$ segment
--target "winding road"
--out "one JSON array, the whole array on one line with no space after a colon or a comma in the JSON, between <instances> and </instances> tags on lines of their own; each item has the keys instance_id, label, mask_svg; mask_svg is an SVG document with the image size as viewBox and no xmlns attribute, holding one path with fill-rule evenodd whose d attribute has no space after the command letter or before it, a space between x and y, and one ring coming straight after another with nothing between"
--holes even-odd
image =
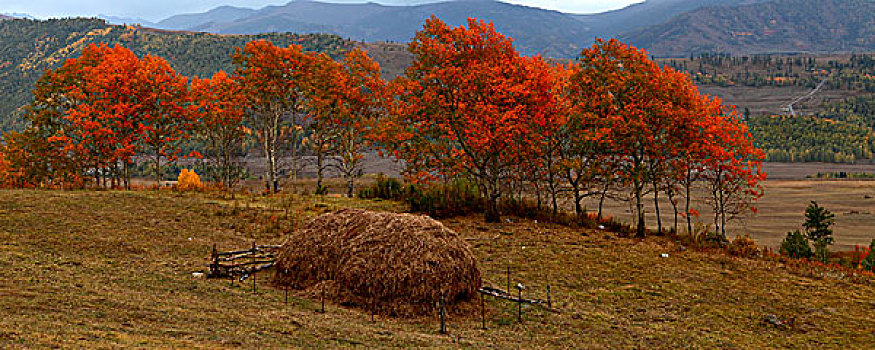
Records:
<instances>
[{"instance_id":1,"label":"winding road","mask_svg":"<svg viewBox=\"0 0 875 350\"><path fill-rule=\"evenodd\" d=\"M807 99L811 97L821 90L823 86L829 78L827 75L813 90L806 94L797 98L788 104L787 109L791 116L796 116L795 111L793 106L797 103L801 102L803 100Z\"/></svg>"}]
</instances>

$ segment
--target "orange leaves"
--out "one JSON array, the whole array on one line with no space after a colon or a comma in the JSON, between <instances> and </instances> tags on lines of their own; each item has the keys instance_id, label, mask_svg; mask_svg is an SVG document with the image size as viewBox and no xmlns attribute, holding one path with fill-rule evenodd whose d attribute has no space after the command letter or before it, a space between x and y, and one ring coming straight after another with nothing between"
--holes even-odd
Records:
<instances>
[{"instance_id":1,"label":"orange leaves","mask_svg":"<svg viewBox=\"0 0 875 350\"><path fill-rule=\"evenodd\" d=\"M176 190L182 191L201 190L203 186L199 175L192 170L186 169L182 169L178 176Z\"/></svg>"}]
</instances>

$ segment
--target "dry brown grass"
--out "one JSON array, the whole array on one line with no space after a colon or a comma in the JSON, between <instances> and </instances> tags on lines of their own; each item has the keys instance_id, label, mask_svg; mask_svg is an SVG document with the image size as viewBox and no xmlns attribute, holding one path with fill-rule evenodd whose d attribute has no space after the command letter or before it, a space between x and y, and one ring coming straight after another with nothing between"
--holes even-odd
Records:
<instances>
[{"instance_id":1,"label":"dry brown grass","mask_svg":"<svg viewBox=\"0 0 875 350\"><path fill-rule=\"evenodd\" d=\"M193 278L190 272L205 269L212 243L225 250L260 243L279 243L282 233L297 221L344 206L397 211L398 203L303 197L293 201L287 223L279 197L221 198L208 195L141 192L54 192L17 190L0 192L0 348L99 348L122 347L173 348L339 348L354 347L511 348L871 348L875 341L875 287L870 283L856 283L830 272L805 277L780 264L691 251L659 237L637 240L620 238L604 233L524 221L484 225L479 217L450 219L442 222L471 244L487 285L505 288L507 267L511 268L511 282L527 284L524 297L541 298L549 282L559 314L536 308L523 308L524 323L516 323L516 304L487 299L487 330L480 329L479 315L449 317L449 335L439 335L436 317L399 319L378 317L374 323L368 313L330 303L325 314L317 313L318 301L294 295L286 306L283 291L266 286L268 273L257 276L258 289L252 293L251 285ZM761 322L767 313L795 322L781 329ZM279 216L279 229L270 229L269 216Z\"/></svg>"},{"instance_id":2,"label":"dry brown grass","mask_svg":"<svg viewBox=\"0 0 875 350\"><path fill-rule=\"evenodd\" d=\"M756 203L758 213L750 215L740 220L731 222L727 229L727 233L730 239L737 235L746 233L756 240L759 245L777 249L787 232L799 229L804 221L804 210L813 199L835 214L834 236L835 242L831 249L838 250L853 250L855 245L868 246L871 240L875 238L875 181L833 181L813 180L770 180L764 183L765 196ZM608 201L605 207L607 212L625 222L632 222L632 215L627 203ZM664 227L673 227L673 214L669 203L665 200L661 206ZM713 216L704 203L696 207L702 214L698 219L707 225L713 223ZM657 220L652 207L652 198L647 198L647 225L655 230ZM597 208L597 202L591 201L587 203L589 208ZM680 233L686 232L685 225L682 217Z\"/></svg>"}]
</instances>

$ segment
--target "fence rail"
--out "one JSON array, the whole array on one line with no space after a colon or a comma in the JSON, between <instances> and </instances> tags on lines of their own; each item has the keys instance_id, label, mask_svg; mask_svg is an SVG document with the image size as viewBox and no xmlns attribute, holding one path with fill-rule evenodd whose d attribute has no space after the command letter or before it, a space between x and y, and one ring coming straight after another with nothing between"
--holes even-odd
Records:
<instances>
[{"instance_id":1,"label":"fence rail","mask_svg":"<svg viewBox=\"0 0 875 350\"><path fill-rule=\"evenodd\" d=\"M252 248L244 250L239 250L223 252L218 252L214 244L211 256L211 261L207 277L212 278L234 278L241 275L241 281L256 272L273 267L275 263L281 245L259 245L253 244Z\"/></svg>"}]
</instances>

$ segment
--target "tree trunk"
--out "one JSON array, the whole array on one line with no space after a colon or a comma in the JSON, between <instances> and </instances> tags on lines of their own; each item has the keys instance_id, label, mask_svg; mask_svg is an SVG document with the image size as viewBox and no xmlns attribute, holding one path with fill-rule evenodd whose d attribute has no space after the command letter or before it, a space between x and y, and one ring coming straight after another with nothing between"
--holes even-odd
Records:
<instances>
[{"instance_id":1,"label":"tree trunk","mask_svg":"<svg viewBox=\"0 0 875 350\"><path fill-rule=\"evenodd\" d=\"M657 222L657 228L659 233L662 234L663 231L661 217L659 199L659 191L658 189L656 180L655 179L653 183L654 197L654 205Z\"/></svg>"},{"instance_id":2,"label":"tree trunk","mask_svg":"<svg viewBox=\"0 0 875 350\"><path fill-rule=\"evenodd\" d=\"M645 218L644 211L644 205L642 199L642 185L636 180L634 185L636 206L637 212L637 222L636 237L642 238L646 236Z\"/></svg>"},{"instance_id":3,"label":"tree trunk","mask_svg":"<svg viewBox=\"0 0 875 350\"><path fill-rule=\"evenodd\" d=\"M318 192L322 191L323 183L323 173L324 153L322 149L324 147L319 146L317 150L317 182L316 191Z\"/></svg>"},{"instance_id":4,"label":"tree trunk","mask_svg":"<svg viewBox=\"0 0 875 350\"><path fill-rule=\"evenodd\" d=\"M501 221L500 212L498 206L498 198L495 196L489 196L486 210L485 215L485 221L488 223L500 223Z\"/></svg>"},{"instance_id":5,"label":"tree trunk","mask_svg":"<svg viewBox=\"0 0 875 350\"><path fill-rule=\"evenodd\" d=\"M666 193L672 207L674 216L674 221L673 230L674 234L678 234L678 227L679 223L678 216L679 215L678 210L677 202L675 200L676 195L674 188L670 186L667 190Z\"/></svg>"},{"instance_id":6,"label":"tree trunk","mask_svg":"<svg viewBox=\"0 0 875 350\"><path fill-rule=\"evenodd\" d=\"M157 188L160 189L161 175L161 168L160 151L156 149L156 152L158 152L156 156L155 169L155 179Z\"/></svg>"},{"instance_id":7,"label":"tree trunk","mask_svg":"<svg viewBox=\"0 0 875 350\"><path fill-rule=\"evenodd\" d=\"M500 223L501 219L499 204L499 200L501 196L498 179L490 179L488 183L483 187L485 197L487 198L487 207L485 213L485 221L488 223Z\"/></svg>"},{"instance_id":8,"label":"tree trunk","mask_svg":"<svg viewBox=\"0 0 875 350\"><path fill-rule=\"evenodd\" d=\"M691 199L692 175L692 170L687 170L687 176L685 186L685 207L687 227L688 231L687 232L688 235L691 235L693 231L692 230L690 207Z\"/></svg>"},{"instance_id":9,"label":"tree trunk","mask_svg":"<svg viewBox=\"0 0 875 350\"><path fill-rule=\"evenodd\" d=\"M606 181L603 190L601 191L598 208L597 218L600 220L604 219L603 218L603 205L605 200L609 185L609 182Z\"/></svg>"}]
</instances>

